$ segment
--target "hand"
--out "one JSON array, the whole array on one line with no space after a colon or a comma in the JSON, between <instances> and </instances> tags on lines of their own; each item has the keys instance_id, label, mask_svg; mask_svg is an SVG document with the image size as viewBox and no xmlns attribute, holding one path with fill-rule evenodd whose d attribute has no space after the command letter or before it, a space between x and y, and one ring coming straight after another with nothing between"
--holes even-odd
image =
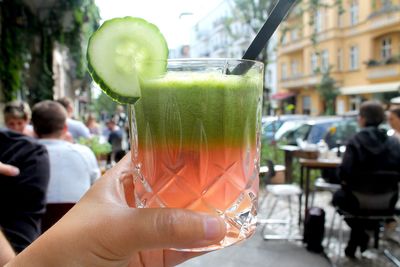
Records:
<instances>
[{"instance_id":1,"label":"hand","mask_svg":"<svg viewBox=\"0 0 400 267\"><path fill-rule=\"evenodd\" d=\"M13 165L4 164L0 162L0 175L11 176L15 176L19 175L20 171L17 167L11 166Z\"/></svg>"},{"instance_id":2,"label":"hand","mask_svg":"<svg viewBox=\"0 0 400 267\"><path fill-rule=\"evenodd\" d=\"M225 223L220 218L181 209L138 209L134 208L133 187L133 180L131 176L126 174L130 167L130 154L128 153L114 168L110 169L64 217L30 246L22 252L6 266L82 266L145 266L152 267L173 266L202 253L172 251L166 248L183 248L200 247L215 244L223 238L226 232Z\"/></svg>"}]
</instances>

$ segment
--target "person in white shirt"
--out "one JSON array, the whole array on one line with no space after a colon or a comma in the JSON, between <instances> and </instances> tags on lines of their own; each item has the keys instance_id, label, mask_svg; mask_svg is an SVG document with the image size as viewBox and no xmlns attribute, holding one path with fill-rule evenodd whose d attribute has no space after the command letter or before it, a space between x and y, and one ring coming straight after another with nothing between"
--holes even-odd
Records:
<instances>
[{"instance_id":1,"label":"person in white shirt","mask_svg":"<svg viewBox=\"0 0 400 267\"><path fill-rule=\"evenodd\" d=\"M391 108L389 112L388 121L394 132L394 134L393 135L400 140L400 108L398 105L397 107Z\"/></svg>"},{"instance_id":2,"label":"person in white shirt","mask_svg":"<svg viewBox=\"0 0 400 267\"><path fill-rule=\"evenodd\" d=\"M36 135L37 135L41 144L45 145L49 153L50 167L50 178L47 195L47 212L51 212L52 207L48 204L65 203L70 204L64 207L58 204L56 212L60 214L56 217L61 217L68 209L82 197L100 175L100 171L94 153L87 147L79 144L75 144L65 141L64 137L67 131L66 119L67 115L65 110L62 105L54 101L47 100L38 103L33 107L32 114L32 121ZM46 224L45 218L42 223L47 226L51 226Z\"/></svg>"},{"instance_id":3,"label":"person in white shirt","mask_svg":"<svg viewBox=\"0 0 400 267\"><path fill-rule=\"evenodd\" d=\"M84 123L78 120L73 119L73 104L71 99L65 97L57 100L57 102L61 104L66 110L67 114L67 118L66 122L68 127L68 131L72 136L75 141L82 137L85 138L90 138L91 136L89 129L85 125Z\"/></svg>"}]
</instances>

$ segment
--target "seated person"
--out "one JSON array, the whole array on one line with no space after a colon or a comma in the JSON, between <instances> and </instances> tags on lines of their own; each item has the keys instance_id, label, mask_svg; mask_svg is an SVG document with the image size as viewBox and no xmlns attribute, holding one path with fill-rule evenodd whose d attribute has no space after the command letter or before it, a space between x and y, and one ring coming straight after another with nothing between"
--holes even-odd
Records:
<instances>
[{"instance_id":1,"label":"seated person","mask_svg":"<svg viewBox=\"0 0 400 267\"><path fill-rule=\"evenodd\" d=\"M49 177L49 160L47 150L33 138L12 131L4 130L0 130L0 159L2 171L0 174L0 228L16 252L20 252L36 239L41 233L41 218L45 211L45 200ZM14 171L10 165L17 167Z\"/></svg>"},{"instance_id":2,"label":"seated person","mask_svg":"<svg viewBox=\"0 0 400 267\"><path fill-rule=\"evenodd\" d=\"M6 104L4 110L3 110L5 122L7 128L13 131L33 137L34 135L32 127L29 123L31 118L31 111L29 106L27 103L20 101L13 101Z\"/></svg>"},{"instance_id":3,"label":"seated person","mask_svg":"<svg viewBox=\"0 0 400 267\"><path fill-rule=\"evenodd\" d=\"M39 139L39 142L45 146L49 152L50 166L50 178L47 196L47 211L43 221L43 230L45 230L54 223L80 199L100 175L100 171L94 153L87 147L83 145L70 143L64 140L64 136L67 131L67 126L66 122L67 116L66 112L62 105L57 102L48 100L37 103L33 108L32 119L35 132Z\"/></svg>"},{"instance_id":4,"label":"seated person","mask_svg":"<svg viewBox=\"0 0 400 267\"><path fill-rule=\"evenodd\" d=\"M68 98L64 97L65 98L58 99L57 102L61 104L65 109L67 113L67 118L66 122L68 127L68 131L69 132L64 135L67 136L71 135L72 137L72 141L76 141L80 138L90 138L91 136L89 129L88 129L84 123L80 121L73 118L74 112L74 107L72 100Z\"/></svg>"},{"instance_id":5,"label":"seated person","mask_svg":"<svg viewBox=\"0 0 400 267\"><path fill-rule=\"evenodd\" d=\"M335 193L333 199L333 204L346 211L353 212L357 212L359 204L352 192L357 191L371 194L376 193L376 185L396 190L398 181L387 180L383 179L378 180L371 174L379 172L384 172L400 174L400 143L393 137L389 137L383 129L377 128L385 120L385 114L381 104L374 101L367 101L362 104L359 111L358 123L362 129L348 141L342 163L338 170L342 185L342 189ZM350 239L345 250L345 255L354 259L357 247L360 247L361 252L365 251L368 245L369 237L366 231L366 223L357 219L347 219L346 221L351 229ZM397 199L395 196L392 203L394 209Z\"/></svg>"}]
</instances>

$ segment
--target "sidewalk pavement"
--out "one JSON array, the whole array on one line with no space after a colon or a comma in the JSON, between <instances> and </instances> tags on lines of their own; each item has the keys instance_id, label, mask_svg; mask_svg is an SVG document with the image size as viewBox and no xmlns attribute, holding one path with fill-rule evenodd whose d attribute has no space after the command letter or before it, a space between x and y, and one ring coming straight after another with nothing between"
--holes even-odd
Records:
<instances>
[{"instance_id":1,"label":"sidewalk pavement","mask_svg":"<svg viewBox=\"0 0 400 267\"><path fill-rule=\"evenodd\" d=\"M261 227L258 227L257 232L248 240L236 245L216 251L207 254L190 260L189 261L177 266L182 267L239 267L268 266L279 267L329 267L330 265L326 259L321 255L308 252L299 242L285 241L264 241L260 234Z\"/></svg>"},{"instance_id":2,"label":"sidewalk pavement","mask_svg":"<svg viewBox=\"0 0 400 267\"><path fill-rule=\"evenodd\" d=\"M261 230L262 226L258 226L257 230L253 237L239 244L198 257L178 266L181 267L195 267L199 266L216 267L245 267L262 266L285 267L327 267L331 266L344 267L391 267L396 266L382 253L386 249L396 256L400 258L400 226L391 234L390 238L382 237L380 240L380 246L378 250L370 248L362 254L358 253L355 260L351 260L345 257L343 250L340 257L337 256L339 242L337 237L338 219L334 225L334 232L329 247L326 247L326 238L329 231L332 216L335 212L330 203L332 194L327 192L317 192L315 198L314 206L322 207L326 212L324 245L326 254L333 264L331 264L323 255L308 252L300 241L281 241L272 240L264 241L261 235ZM276 211L271 217L277 219L286 219L289 215L288 201L279 201ZM292 232L295 236L302 233L302 229L299 229L297 224L298 208L297 198L292 201L293 228ZM268 233L284 233L288 230L286 225L276 225L268 228ZM342 244L342 251L345 247L349 236L349 229L344 222L344 244ZM269 208L267 204L260 208L259 218L265 218L266 212ZM371 238L371 248L373 238ZM397 242L393 241L394 238Z\"/></svg>"}]
</instances>

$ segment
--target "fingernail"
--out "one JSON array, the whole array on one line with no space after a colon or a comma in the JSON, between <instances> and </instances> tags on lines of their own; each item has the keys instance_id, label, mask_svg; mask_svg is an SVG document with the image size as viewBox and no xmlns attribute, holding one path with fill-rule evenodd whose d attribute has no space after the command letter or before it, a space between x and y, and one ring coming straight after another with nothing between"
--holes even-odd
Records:
<instances>
[{"instance_id":1,"label":"fingernail","mask_svg":"<svg viewBox=\"0 0 400 267\"><path fill-rule=\"evenodd\" d=\"M18 168L14 167L10 167L10 170L9 168L11 176L16 176L20 174L20 170Z\"/></svg>"},{"instance_id":2,"label":"fingernail","mask_svg":"<svg viewBox=\"0 0 400 267\"><path fill-rule=\"evenodd\" d=\"M203 221L204 225L204 229L205 239L208 240L213 240L220 236L221 234L221 224L218 218L210 217L208 217Z\"/></svg>"}]
</instances>

